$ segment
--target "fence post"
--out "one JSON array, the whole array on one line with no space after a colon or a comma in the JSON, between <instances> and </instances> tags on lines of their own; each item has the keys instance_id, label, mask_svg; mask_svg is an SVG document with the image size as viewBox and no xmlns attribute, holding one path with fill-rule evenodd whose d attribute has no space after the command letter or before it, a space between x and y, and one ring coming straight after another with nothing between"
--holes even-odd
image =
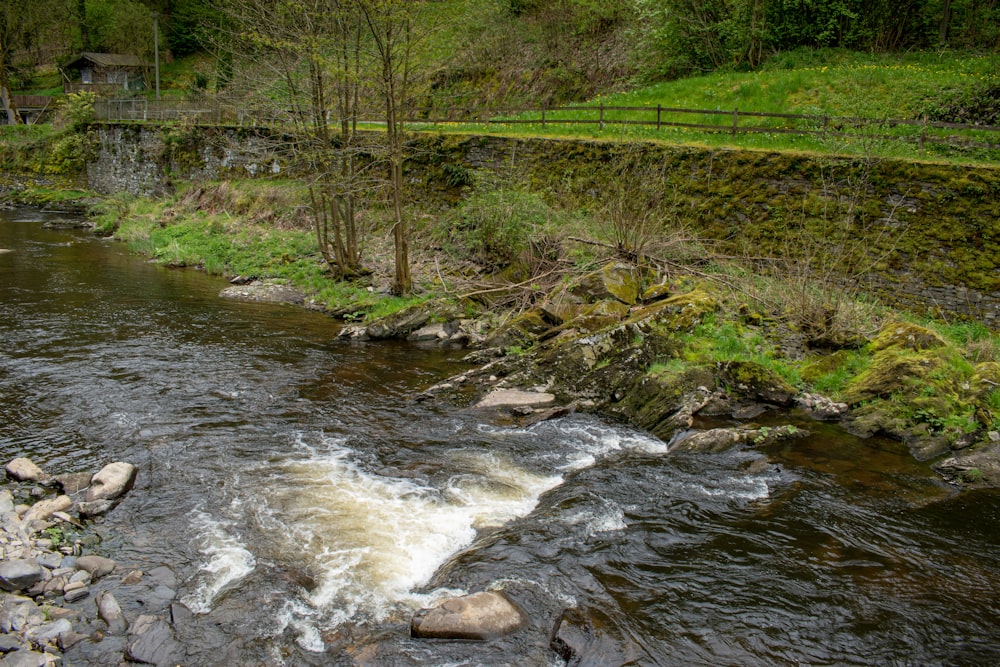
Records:
<instances>
[{"instance_id":1,"label":"fence post","mask_svg":"<svg viewBox=\"0 0 1000 667\"><path fill-rule=\"evenodd\" d=\"M541 110L541 116L542 126L544 127L546 124L546 111L544 105Z\"/></svg>"},{"instance_id":2,"label":"fence post","mask_svg":"<svg viewBox=\"0 0 1000 667\"><path fill-rule=\"evenodd\" d=\"M924 152L925 146L927 125L928 119L926 114L923 114L922 117L921 129L919 141L919 150Z\"/></svg>"},{"instance_id":3,"label":"fence post","mask_svg":"<svg viewBox=\"0 0 1000 667\"><path fill-rule=\"evenodd\" d=\"M734 109L733 114L732 135L736 136L738 129L738 109Z\"/></svg>"},{"instance_id":4,"label":"fence post","mask_svg":"<svg viewBox=\"0 0 1000 667\"><path fill-rule=\"evenodd\" d=\"M657 110L656 123L656 127L657 131L661 131L661 125L662 105L658 103Z\"/></svg>"},{"instance_id":5,"label":"fence post","mask_svg":"<svg viewBox=\"0 0 1000 667\"><path fill-rule=\"evenodd\" d=\"M599 114L599 129L603 132L604 126L604 106L603 102L598 106L600 107Z\"/></svg>"}]
</instances>

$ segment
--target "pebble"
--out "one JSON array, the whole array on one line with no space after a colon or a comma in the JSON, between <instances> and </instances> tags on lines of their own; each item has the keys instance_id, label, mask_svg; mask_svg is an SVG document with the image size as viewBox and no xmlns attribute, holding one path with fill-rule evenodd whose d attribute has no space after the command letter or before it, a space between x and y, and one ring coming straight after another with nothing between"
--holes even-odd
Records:
<instances>
[{"instance_id":1,"label":"pebble","mask_svg":"<svg viewBox=\"0 0 1000 667\"><path fill-rule=\"evenodd\" d=\"M69 495L54 495L55 488L77 494L90 484L90 474L73 474L51 478L27 459L14 460L7 467L9 478L12 467L18 476L38 478L29 483L0 490L0 667L49 667L67 663L63 652L90 638L100 643L101 664L122 664L126 650L155 664L175 663L173 658L182 654L170 625L160 619L142 624L124 640L130 625L110 590L101 590L97 604L81 605L75 609L64 606L90 597L92 582L112 574L117 566L114 560L96 555L81 555L81 550L100 544L97 534L85 532L72 544L60 544L42 531L54 526L69 524L81 529L86 528L76 516L86 514ZM150 591L144 591L149 602L165 610L174 598L176 582L171 569L154 567L150 571ZM108 630L119 635L99 641L105 630L97 630L95 614L103 603ZM97 499L89 507L94 514L111 509L113 500ZM120 493L127 492L134 477L128 464L115 464L127 472ZM140 583L144 576L139 570L133 570L125 577L129 583ZM15 503L29 497L34 504Z\"/></svg>"}]
</instances>

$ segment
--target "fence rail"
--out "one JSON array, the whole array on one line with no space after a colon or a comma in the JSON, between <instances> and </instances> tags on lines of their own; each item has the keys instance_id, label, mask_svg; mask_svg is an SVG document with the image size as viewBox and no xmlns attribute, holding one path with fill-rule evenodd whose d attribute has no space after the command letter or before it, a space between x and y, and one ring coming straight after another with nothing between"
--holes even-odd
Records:
<instances>
[{"instance_id":1,"label":"fence rail","mask_svg":"<svg viewBox=\"0 0 1000 667\"><path fill-rule=\"evenodd\" d=\"M692 109L661 106L599 106L560 106L536 108L487 109L481 108L409 109L406 122L419 126L444 126L480 125L595 126L602 130L611 126L685 129L737 135L767 133L790 135L847 138L864 136L868 138L915 143L922 149L929 143L972 148L1000 149L1000 127L915 119L880 119L785 113L711 109ZM272 105L225 104L214 101L156 101L134 98L98 100L95 105L96 120L111 122L185 122L193 124L223 124L245 126L267 126L290 125L304 118L292 110L276 108ZM365 123L378 124L377 119Z\"/></svg>"}]
</instances>

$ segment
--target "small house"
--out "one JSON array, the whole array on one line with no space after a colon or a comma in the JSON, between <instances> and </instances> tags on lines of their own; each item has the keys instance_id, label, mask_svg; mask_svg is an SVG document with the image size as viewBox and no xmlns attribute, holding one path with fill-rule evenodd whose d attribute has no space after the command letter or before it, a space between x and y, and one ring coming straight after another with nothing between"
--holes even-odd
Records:
<instances>
[{"instance_id":1,"label":"small house","mask_svg":"<svg viewBox=\"0 0 1000 667\"><path fill-rule=\"evenodd\" d=\"M105 95L119 94L123 91L138 91L145 88L145 72L150 65L138 56L127 54L115 54L83 52L65 63L60 68L64 78L64 92L68 94L86 90Z\"/></svg>"}]
</instances>

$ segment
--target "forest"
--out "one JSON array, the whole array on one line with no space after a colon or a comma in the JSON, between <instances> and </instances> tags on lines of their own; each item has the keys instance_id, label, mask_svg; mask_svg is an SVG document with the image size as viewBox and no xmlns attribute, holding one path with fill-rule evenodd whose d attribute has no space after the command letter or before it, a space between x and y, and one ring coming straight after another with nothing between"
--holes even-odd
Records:
<instances>
[{"instance_id":1,"label":"forest","mask_svg":"<svg viewBox=\"0 0 1000 667\"><path fill-rule=\"evenodd\" d=\"M617 90L637 82L648 83L714 71L755 69L777 55L795 49L833 47L872 52L895 52L922 49L996 50L1000 45L1000 4L995 0L685 0L440 0L425 3L443 48L432 55L435 88L451 95L464 86L490 102L507 95L522 101L546 97L556 101L581 100L600 90ZM45 88L41 78L72 55L83 51L132 54L151 62L156 41L164 62L200 53L212 56L214 71L197 73L200 87L225 87L235 61L257 55L243 50L245 36L232 29L238 16L252 16L254 0L7 0L0 9L0 84L7 92ZM350 5L393 5L393 1L331 0L288 0L274 3L272 17L306 13L318 19L333 17ZM489 90L488 81L503 82L501 93ZM160 34L154 39L154 20Z\"/></svg>"}]
</instances>

